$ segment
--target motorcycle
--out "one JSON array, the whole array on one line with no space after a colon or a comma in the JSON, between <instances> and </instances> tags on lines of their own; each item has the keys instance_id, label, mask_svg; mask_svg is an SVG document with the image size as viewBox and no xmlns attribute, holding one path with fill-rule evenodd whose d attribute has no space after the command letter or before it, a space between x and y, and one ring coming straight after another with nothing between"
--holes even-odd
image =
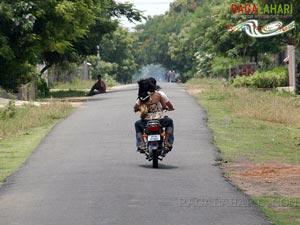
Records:
<instances>
[{"instance_id":1,"label":"motorcycle","mask_svg":"<svg viewBox=\"0 0 300 225\"><path fill-rule=\"evenodd\" d=\"M144 129L143 139L146 145L146 149L140 152L145 154L147 160L152 161L152 164L153 168L158 168L158 160L162 161L169 149L164 146L164 141L166 136L165 131L165 129L161 124L159 120L151 120L149 121L148 121Z\"/></svg>"}]
</instances>

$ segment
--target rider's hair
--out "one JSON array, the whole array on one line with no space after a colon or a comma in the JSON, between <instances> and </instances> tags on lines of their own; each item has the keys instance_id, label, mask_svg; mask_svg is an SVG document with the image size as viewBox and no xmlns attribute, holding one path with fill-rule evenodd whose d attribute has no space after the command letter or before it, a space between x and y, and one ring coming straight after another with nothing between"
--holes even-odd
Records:
<instances>
[{"instance_id":1,"label":"rider's hair","mask_svg":"<svg viewBox=\"0 0 300 225\"><path fill-rule=\"evenodd\" d=\"M155 92L156 88L156 84L155 86L151 81L150 83L149 79L142 79L138 81L139 89L138 94L139 98L142 94L147 93L151 93Z\"/></svg>"},{"instance_id":2,"label":"rider's hair","mask_svg":"<svg viewBox=\"0 0 300 225\"><path fill-rule=\"evenodd\" d=\"M149 77L148 80L149 78L149 82L151 82L154 86L155 84L156 90L160 90L162 88L160 86L156 85L157 82L155 78L153 77Z\"/></svg>"}]
</instances>

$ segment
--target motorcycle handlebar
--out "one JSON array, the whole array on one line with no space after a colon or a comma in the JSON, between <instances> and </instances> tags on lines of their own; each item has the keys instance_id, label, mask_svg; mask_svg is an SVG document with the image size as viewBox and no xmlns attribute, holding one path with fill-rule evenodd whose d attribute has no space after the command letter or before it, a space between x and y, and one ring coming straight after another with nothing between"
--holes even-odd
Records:
<instances>
[{"instance_id":1,"label":"motorcycle handlebar","mask_svg":"<svg viewBox=\"0 0 300 225\"><path fill-rule=\"evenodd\" d=\"M162 110L165 112L170 111L174 111L176 109L170 110L167 108L166 108ZM139 109L134 109L134 113L136 113L140 111Z\"/></svg>"}]
</instances>

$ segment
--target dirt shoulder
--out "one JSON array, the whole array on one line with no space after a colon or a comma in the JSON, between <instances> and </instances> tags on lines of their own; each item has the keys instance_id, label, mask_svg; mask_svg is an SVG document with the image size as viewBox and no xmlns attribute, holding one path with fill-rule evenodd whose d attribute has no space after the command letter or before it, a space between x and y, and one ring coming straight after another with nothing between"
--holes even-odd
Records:
<instances>
[{"instance_id":1,"label":"dirt shoulder","mask_svg":"<svg viewBox=\"0 0 300 225\"><path fill-rule=\"evenodd\" d=\"M228 164L224 164L223 168L227 172L226 176L233 184L237 186L249 195L256 197L267 196L297 197L300 197L300 165L280 164L277 163L267 164L235 163L230 163Z\"/></svg>"},{"instance_id":2,"label":"dirt shoulder","mask_svg":"<svg viewBox=\"0 0 300 225\"><path fill-rule=\"evenodd\" d=\"M68 98L58 99L52 100L54 99L46 99L43 101L29 101L13 100L13 101L17 107L20 106L22 106L28 104L32 104L36 106L40 106L49 104L52 102L62 102L71 104L74 107L78 107L82 106L84 102L88 100L91 97L74 97L72 98ZM11 100L2 98L0 98L0 108L2 108L6 106Z\"/></svg>"}]
</instances>

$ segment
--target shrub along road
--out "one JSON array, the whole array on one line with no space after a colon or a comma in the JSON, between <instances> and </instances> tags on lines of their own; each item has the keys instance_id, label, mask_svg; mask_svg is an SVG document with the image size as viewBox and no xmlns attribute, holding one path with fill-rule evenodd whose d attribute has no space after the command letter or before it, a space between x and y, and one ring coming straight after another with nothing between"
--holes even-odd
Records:
<instances>
[{"instance_id":1,"label":"shrub along road","mask_svg":"<svg viewBox=\"0 0 300 225\"><path fill-rule=\"evenodd\" d=\"M0 190L0 225L15 225L19 224L34 225L107 225L150 225L154 224L169 225L210 225L214 224L231 225L258 225L269 224L255 205L242 193L228 183L222 176L222 172L215 164L216 149L212 144L212 135L206 125L206 114L196 101L185 92L183 88L176 84L162 84L163 88L174 104L176 111L168 113L175 121L175 146L173 150L160 165L160 169L153 169L150 163L145 160L144 156L135 152L135 136L133 123L139 116L131 111L136 98L136 85L121 87L106 94L95 96L52 130L41 143L32 156L20 170L9 178Z\"/></svg>"}]
</instances>

